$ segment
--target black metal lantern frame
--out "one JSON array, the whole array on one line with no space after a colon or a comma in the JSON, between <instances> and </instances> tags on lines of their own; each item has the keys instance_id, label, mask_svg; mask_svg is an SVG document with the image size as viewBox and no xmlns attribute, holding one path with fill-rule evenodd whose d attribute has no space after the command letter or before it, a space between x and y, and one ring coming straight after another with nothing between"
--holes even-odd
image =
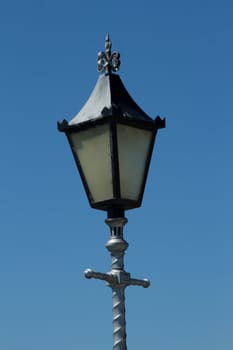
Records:
<instances>
[{"instance_id":1,"label":"black metal lantern frame","mask_svg":"<svg viewBox=\"0 0 233 350\"><path fill-rule=\"evenodd\" d=\"M88 198L91 207L109 212L118 211L122 213L126 210L136 208L141 206L147 176L155 140L158 129L165 127L165 120L158 117L154 120L143 111L131 97L118 75L113 73L119 69L120 61L118 52L111 53L111 42L107 35L105 44L106 52L101 52L98 56L98 70L105 73L99 77L95 87L86 103L77 115L69 123L65 120L58 124L58 129L66 134Z\"/></svg>"},{"instance_id":2,"label":"black metal lantern frame","mask_svg":"<svg viewBox=\"0 0 233 350\"><path fill-rule=\"evenodd\" d=\"M97 209L104 210L109 212L118 210L120 212L131 209L136 208L141 206L144 191L148 172L156 136L158 128L165 128L165 119L161 119L159 116L154 120L142 120L130 118L131 117L122 116L122 113L117 106L113 106L110 108L104 108L102 112L102 117L94 119L75 125L69 125L65 119L62 123L58 123L58 129L66 134L79 172L91 207ZM89 187L79 158L77 154L74 150L74 147L72 139L72 134L77 134L85 130L92 129L104 124L109 126L109 130L110 144L112 181L113 191L113 198L106 200L96 202L93 197ZM118 151L117 130L117 125L124 125L138 129L150 131L150 142L146 160L145 162L143 178L140 188L138 198L134 200L122 197L120 182L120 175Z\"/></svg>"}]
</instances>

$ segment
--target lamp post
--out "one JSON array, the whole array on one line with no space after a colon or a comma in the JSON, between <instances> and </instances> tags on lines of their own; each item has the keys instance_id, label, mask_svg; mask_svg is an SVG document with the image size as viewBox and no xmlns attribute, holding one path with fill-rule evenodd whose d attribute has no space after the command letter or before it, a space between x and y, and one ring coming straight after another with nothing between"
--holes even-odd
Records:
<instances>
[{"instance_id":1,"label":"lamp post","mask_svg":"<svg viewBox=\"0 0 233 350\"><path fill-rule=\"evenodd\" d=\"M85 105L75 117L69 122L65 120L58 124L58 129L66 134L91 207L97 209L107 211L106 223L110 228L110 240L105 244L112 257L112 270L108 273L95 272L89 269L84 272L86 278L94 278L106 281L107 285L112 288L113 306L113 326L114 350L126 350L125 301L125 288L132 285L148 287L150 283L147 279L142 280L131 278L131 274L124 270L124 255L128 245L123 236L123 228L127 221L125 217L125 210L133 209L141 206L147 176L155 140L158 129L165 127L165 120L157 116L154 121L138 106L128 93L119 76L115 72L119 71L120 61L120 54L116 52L111 52L111 42L108 34L105 43L105 52L98 53L98 69L101 73L94 89Z\"/></svg>"}]
</instances>

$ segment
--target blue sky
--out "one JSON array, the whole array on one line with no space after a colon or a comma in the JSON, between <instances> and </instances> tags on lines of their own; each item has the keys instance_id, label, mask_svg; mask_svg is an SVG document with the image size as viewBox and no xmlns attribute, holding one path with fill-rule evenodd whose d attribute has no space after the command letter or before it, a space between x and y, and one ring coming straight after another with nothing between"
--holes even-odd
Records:
<instances>
[{"instance_id":1,"label":"blue sky","mask_svg":"<svg viewBox=\"0 0 233 350\"><path fill-rule=\"evenodd\" d=\"M96 59L98 51L103 50L106 32L110 34L114 50L120 51L122 64L119 73L130 94L149 115L167 117L167 128L159 132L148 179L142 208L125 213L130 222L125 228L125 237L130 245L125 258L126 268L136 278L150 277L151 287L145 290L138 287L129 287L126 293L128 349L140 350L144 348L166 350L222 349L231 350L233 346L233 266L232 249L233 205L232 106L233 68L233 6L232 1L186 1L182 0L144 1L49 1L12 1L0 3L0 99L1 131L0 148L1 170L0 203L1 209L0 232L0 350L19 350L108 349L112 347L111 293L103 282L83 279L83 270L88 267L104 272L110 270L110 257L104 246L109 236L108 228L104 223L105 213L90 208L64 135L57 132L56 122L72 118L85 103L97 80Z\"/></svg>"}]
</instances>

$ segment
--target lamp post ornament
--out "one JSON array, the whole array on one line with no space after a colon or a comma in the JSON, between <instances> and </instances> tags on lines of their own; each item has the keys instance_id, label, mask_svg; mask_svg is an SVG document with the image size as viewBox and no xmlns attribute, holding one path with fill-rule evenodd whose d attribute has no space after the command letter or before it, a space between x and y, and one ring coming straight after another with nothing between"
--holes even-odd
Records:
<instances>
[{"instance_id":1,"label":"lamp post ornament","mask_svg":"<svg viewBox=\"0 0 233 350\"><path fill-rule=\"evenodd\" d=\"M113 350L126 350L125 289L129 286L141 286L145 288L149 287L150 283L148 279L140 279L132 278L129 272L124 270L124 254L128 247L123 235L123 229L127 221L125 217L125 210L133 209L141 206L147 176L155 140L158 129L165 127L165 120L157 116L154 120L145 113L136 103L129 94L118 75L114 74L120 68L120 53L111 51L112 44L108 34L105 41L105 52L98 53L98 71L104 74L99 77L95 87L87 102L77 115L69 123L65 120L58 124L58 129L66 134L91 207L108 212L106 222L110 229L110 238L105 245L111 255L112 261L111 271L107 273L95 272L90 269L84 271L85 277L89 279L93 278L105 281L112 290L113 334Z\"/></svg>"},{"instance_id":2,"label":"lamp post ornament","mask_svg":"<svg viewBox=\"0 0 233 350\"><path fill-rule=\"evenodd\" d=\"M110 218L105 221L110 228L110 238L106 245L106 247L110 252L112 259L112 270L108 273L93 272L92 270L88 269L84 272L86 278L94 278L106 281L108 286L112 288L112 298L113 306L112 304L113 318L113 339L114 341L113 350L127 350L126 341L126 332L125 309L125 288L132 285L141 286L145 288L149 287L150 283L148 279L139 280L131 277L130 273L126 272L124 269L124 256L125 252L128 247L128 243L124 240L123 233L123 227L127 222L127 218Z\"/></svg>"}]
</instances>

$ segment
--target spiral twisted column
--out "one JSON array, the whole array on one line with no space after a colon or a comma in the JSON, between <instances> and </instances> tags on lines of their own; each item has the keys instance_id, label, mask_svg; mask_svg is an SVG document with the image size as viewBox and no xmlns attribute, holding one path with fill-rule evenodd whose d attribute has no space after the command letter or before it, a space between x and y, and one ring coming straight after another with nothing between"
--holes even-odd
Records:
<instances>
[{"instance_id":1,"label":"spiral twisted column","mask_svg":"<svg viewBox=\"0 0 233 350\"><path fill-rule=\"evenodd\" d=\"M114 288L113 286L112 290L113 312L113 349L116 350L124 350L127 348L126 343L126 331L125 310L125 288Z\"/></svg>"},{"instance_id":2,"label":"spiral twisted column","mask_svg":"<svg viewBox=\"0 0 233 350\"><path fill-rule=\"evenodd\" d=\"M128 243L123 239L123 226L127 223L127 219L123 217L112 218L108 218L105 222L109 225L111 234L109 241L105 244L110 253L112 258L112 270L108 273L95 272L90 269L85 270L85 277L105 280L108 286L112 288L113 314L113 350L127 350L126 339L126 331L125 308L125 289L127 286L134 285L141 286L145 288L149 287L150 283L147 279L142 280L131 278L130 274L124 270L124 256L125 252L128 247Z\"/></svg>"}]
</instances>

